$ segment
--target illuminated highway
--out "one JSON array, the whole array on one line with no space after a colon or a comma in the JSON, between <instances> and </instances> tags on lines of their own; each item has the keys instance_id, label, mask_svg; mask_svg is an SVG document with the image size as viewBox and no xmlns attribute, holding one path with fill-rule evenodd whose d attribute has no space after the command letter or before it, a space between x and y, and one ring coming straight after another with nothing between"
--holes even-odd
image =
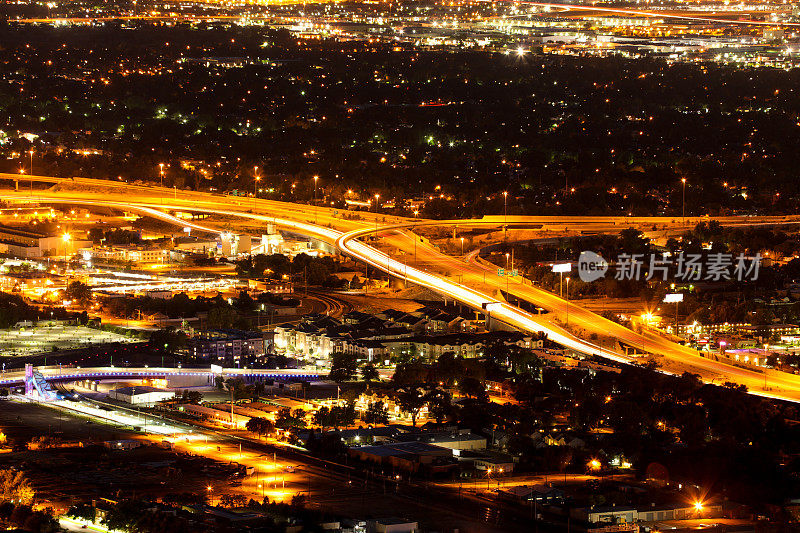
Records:
<instances>
[{"instance_id":1,"label":"illuminated highway","mask_svg":"<svg viewBox=\"0 0 800 533\"><path fill-rule=\"evenodd\" d=\"M461 227L500 227L507 220L509 226L531 226L554 225L582 230L588 227L594 232L616 232L630 225L685 229L704 218L648 217L640 219L627 217L511 217L493 216L478 220L439 221L413 220L360 212L361 220L344 220L334 209L259 199L235 197L122 184L117 182L85 179L64 179L42 177L33 179L58 183L53 189L32 194L24 191L10 191L0 194L1 199L20 202L69 203L107 206L150 215L180 226L190 226L200 231L220 233L220 230L179 219L161 210L182 210L235 216L276 224L336 245L343 252L391 275L428 288L526 332L544 332L555 342L582 353L596 355L620 362L631 362L639 360L615 349L576 336L561 323L569 314L569 326L580 328L585 336L612 337L627 345L658 356L657 362L662 370L674 373L688 371L699 374L704 381L731 381L746 385L754 394L800 401L800 376L769 370L745 368L703 357L699 352L655 335L642 335L564 300L554 294L520 282L508 283L508 293L552 312L547 315L534 315L506 302L502 296L506 283L490 282L495 268L444 255L423 241L415 243L403 229L426 225L457 225ZM726 217L718 220L723 224L773 224L796 223L798 217ZM377 230L382 240L398 249L398 254L390 255L359 240ZM431 266L429 270L417 268L419 261ZM408 262L413 252L417 260L413 266ZM281 213L281 218L261 213ZM15 175L6 175L13 179L20 179ZM88 190L72 190L77 186Z\"/></svg>"},{"instance_id":2,"label":"illuminated highway","mask_svg":"<svg viewBox=\"0 0 800 533\"><path fill-rule=\"evenodd\" d=\"M64 382L90 380L99 381L116 381L130 379L183 377L207 377L212 385L215 374L210 369L152 368L98 367L85 368L65 367L36 367L48 381ZM320 377L318 371L295 369L239 369L227 368L222 370L222 375L226 377L261 377L268 379L316 380ZM21 386L24 382L24 370L5 371L0 376L0 386Z\"/></svg>"},{"instance_id":3,"label":"illuminated highway","mask_svg":"<svg viewBox=\"0 0 800 533\"><path fill-rule=\"evenodd\" d=\"M496 276L497 269L495 265L475 261L475 252L468 255L468 262L443 254L431 247L417 245L417 260L448 275L444 276L408 267L408 279L459 300L478 310L480 302L492 301L491 316L525 331L544 332L554 341L582 353L597 355L620 362L643 362L641 357L631 356L577 337L562 324L568 321L569 326L603 337L611 337L637 350L656 354L659 368L670 373L680 374L686 371L699 374L704 381L721 383L728 381L746 385L752 393L765 396L800 401L800 376L773 370L741 367L707 358L697 351L654 334L640 334L549 292L521 280L512 281ZM349 234L341 239L343 247L353 246L349 253L370 255L372 265L385 271L387 260L394 276L404 277L405 266L382 253L353 240L374 231L369 229ZM512 295L552 312L544 315L534 315L505 302L500 294L506 290ZM404 250L408 250L408 244L399 244ZM480 291L469 288L481 287ZM459 282L451 281L455 277Z\"/></svg>"},{"instance_id":4,"label":"illuminated highway","mask_svg":"<svg viewBox=\"0 0 800 533\"><path fill-rule=\"evenodd\" d=\"M700 22L707 22L723 24L781 27L789 27L800 26L800 23L741 20L730 17L741 16L742 13L729 12L719 13L715 12L700 15L695 12L682 13L676 10L664 11L635 9L599 6L591 4L584 5L576 4L539 2L522 0L515 0L514 3L532 6L548 8L563 11L584 11L608 13L630 16L684 20ZM763 15L767 13L763 12L759 13Z\"/></svg>"},{"instance_id":5,"label":"illuminated highway","mask_svg":"<svg viewBox=\"0 0 800 533\"><path fill-rule=\"evenodd\" d=\"M657 18L680 21L688 21L747 26L796 27L800 23L776 21L743 20L735 17L756 15L767 16L773 13L787 12L779 6L769 11L764 11L741 9L734 11L723 10L710 12L676 9L666 10L638 9L582 4L557 3L514 0L516 4L546 8L560 13L571 12L605 13L635 17ZM164 14L151 14L85 17L46 17L13 19L15 22L30 24L88 24L118 21L183 22L240 21L244 19L251 21L273 21L276 17L272 14L261 15L252 13L245 16L218 14L194 14L166 13ZM302 3L302 0L271 0L272 5L293 5ZM341 21L331 18L319 22L333 24ZM280 17L280 20L305 20L297 17ZM319 0L315 3L326 3L334 0ZM533 15L545 15L548 13L533 13ZM218 2L196 2L213 4ZM487 20L496 20L495 16Z\"/></svg>"}]
</instances>

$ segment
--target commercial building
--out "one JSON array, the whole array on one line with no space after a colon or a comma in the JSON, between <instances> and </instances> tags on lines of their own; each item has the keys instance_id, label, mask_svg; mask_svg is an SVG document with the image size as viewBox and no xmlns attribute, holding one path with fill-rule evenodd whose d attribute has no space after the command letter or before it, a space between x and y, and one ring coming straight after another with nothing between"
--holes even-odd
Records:
<instances>
[{"instance_id":1,"label":"commercial building","mask_svg":"<svg viewBox=\"0 0 800 533\"><path fill-rule=\"evenodd\" d=\"M251 417L212 408L200 405L190 404L184 404L178 409L199 419L214 422L233 429L244 429L246 424Z\"/></svg>"},{"instance_id":2,"label":"commercial building","mask_svg":"<svg viewBox=\"0 0 800 533\"><path fill-rule=\"evenodd\" d=\"M339 430L338 434L347 446L359 446L369 444L382 444L396 441L404 432L399 428L395 426L380 426L376 427L371 427ZM310 433L300 434L300 440L305 443L309 437Z\"/></svg>"},{"instance_id":3,"label":"commercial building","mask_svg":"<svg viewBox=\"0 0 800 533\"><path fill-rule=\"evenodd\" d=\"M91 241L76 238L70 235L49 235L32 231L28 229L22 229L8 226L0 225L0 252L22 258L39 258L47 256L71 255L77 250L91 246Z\"/></svg>"},{"instance_id":4,"label":"commercial building","mask_svg":"<svg viewBox=\"0 0 800 533\"><path fill-rule=\"evenodd\" d=\"M202 239L195 237L187 237L179 237L175 239L175 245L174 249L183 252L197 253L205 255L209 254L217 249L217 241L214 239Z\"/></svg>"},{"instance_id":5,"label":"commercial building","mask_svg":"<svg viewBox=\"0 0 800 533\"><path fill-rule=\"evenodd\" d=\"M109 397L113 399L135 405L144 405L151 406L159 402L173 398L176 393L166 390L142 385L140 386L135 386L119 388L109 391Z\"/></svg>"},{"instance_id":6,"label":"commercial building","mask_svg":"<svg viewBox=\"0 0 800 533\"><path fill-rule=\"evenodd\" d=\"M237 364L243 357L256 356L263 356L266 352L267 344L262 333L237 330L209 330L192 339L190 348L195 356L209 361L230 364Z\"/></svg>"},{"instance_id":7,"label":"commercial building","mask_svg":"<svg viewBox=\"0 0 800 533\"><path fill-rule=\"evenodd\" d=\"M688 324L679 324L677 327L678 334L686 337L690 336L697 337L719 336L722 334L753 338L767 338L771 336L792 335L800 333L800 326L793 324L778 323L757 325L746 323L726 323L704 325L696 323Z\"/></svg>"},{"instance_id":8,"label":"commercial building","mask_svg":"<svg viewBox=\"0 0 800 533\"><path fill-rule=\"evenodd\" d=\"M514 501L534 502L539 505L560 505L564 503L565 493L561 490L554 487L543 485L532 485L530 486L525 485L521 486L512 486L499 489L499 495L504 498Z\"/></svg>"},{"instance_id":9,"label":"commercial building","mask_svg":"<svg viewBox=\"0 0 800 533\"><path fill-rule=\"evenodd\" d=\"M455 429L451 431L421 431L405 433L400 437L406 441L411 441L424 442L452 450L454 453L469 450L481 450L486 448L487 442L485 437L471 433L468 429Z\"/></svg>"},{"instance_id":10,"label":"commercial building","mask_svg":"<svg viewBox=\"0 0 800 533\"><path fill-rule=\"evenodd\" d=\"M509 474L513 472L515 468L515 464L511 456L503 454L491 453L486 452L479 456L472 458L472 462L475 469L481 471L498 475Z\"/></svg>"},{"instance_id":11,"label":"commercial building","mask_svg":"<svg viewBox=\"0 0 800 533\"><path fill-rule=\"evenodd\" d=\"M655 522L665 520L685 520L699 518L716 518L722 516L723 509L721 504L704 504L700 507L689 505L685 503L666 505L652 505L648 507L604 506L599 506L576 508L570 509L570 516L574 519L589 524L632 524L640 522Z\"/></svg>"},{"instance_id":12,"label":"commercial building","mask_svg":"<svg viewBox=\"0 0 800 533\"><path fill-rule=\"evenodd\" d=\"M142 441L131 439L122 439L124 440L110 441L103 441L103 447L113 450L127 451L141 447L143 445Z\"/></svg>"},{"instance_id":13,"label":"commercial building","mask_svg":"<svg viewBox=\"0 0 800 533\"><path fill-rule=\"evenodd\" d=\"M291 294L293 291L293 282L289 280L254 279L248 279L248 289L259 292L269 292L275 294Z\"/></svg>"},{"instance_id":14,"label":"commercial building","mask_svg":"<svg viewBox=\"0 0 800 533\"><path fill-rule=\"evenodd\" d=\"M371 533L416 533L420 531L418 522L399 518L383 518L382 519L369 520L369 527L368 531Z\"/></svg>"},{"instance_id":15,"label":"commercial building","mask_svg":"<svg viewBox=\"0 0 800 533\"><path fill-rule=\"evenodd\" d=\"M409 472L416 472L424 470L430 473L445 473L458 467L450 449L421 442L402 442L376 446L353 447L348 449L348 455L364 462L370 462Z\"/></svg>"},{"instance_id":16,"label":"commercial building","mask_svg":"<svg viewBox=\"0 0 800 533\"><path fill-rule=\"evenodd\" d=\"M699 517L708 518L716 518L722 516L723 509L721 504L704 504L700 510L695 505L688 505L682 503L680 504L656 505L654 504L648 507L641 507L638 509L637 518L639 522L654 522L668 520L685 520Z\"/></svg>"},{"instance_id":17,"label":"commercial building","mask_svg":"<svg viewBox=\"0 0 800 533\"><path fill-rule=\"evenodd\" d=\"M6 292L20 292L33 291L42 292L65 286L66 281L58 280L58 285L53 281L52 276L49 272L37 268L32 270L12 271L7 271L0 276L0 289Z\"/></svg>"},{"instance_id":18,"label":"commercial building","mask_svg":"<svg viewBox=\"0 0 800 533\"><path fill-rule=\"evenodd\" d=\"M603 523L608 524L633 523L638 520L638 511L635 507L617 506L595 506L591 507L575 508L570 510L570 517L577 520L590 524L596 524Z\"/></svg>"},{"instance_id":19,"label":"commercial building","mask_svg":"<svg viewBox=\"0 0 800 533\"><path fill-rule=\"evenodd\" d=\"M98 261L133 262L139 264L149 264L170 262L169 251L158 246L136 245L111 245L113 246L95 247L86 252L91 260Z\"/></svg>"}]
</instances>

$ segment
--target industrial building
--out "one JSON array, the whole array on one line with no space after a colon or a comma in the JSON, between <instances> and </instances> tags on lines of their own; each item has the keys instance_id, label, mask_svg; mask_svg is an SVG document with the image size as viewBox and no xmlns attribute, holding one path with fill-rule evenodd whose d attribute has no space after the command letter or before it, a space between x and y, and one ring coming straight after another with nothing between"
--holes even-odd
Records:
<instances>
[{"instance_id":1,"label":"industrial building","mask_svg":"<svg viewBox=\"0 0 800 533\"><path fill-rule=\"evenodd\" d=\"M175 396L175 392L148 386L140 385L120 388L109 391L109 397L113 399L135 405L142 405L151 406L162 401L170 399Z\"/></svg>"}]
</instances>

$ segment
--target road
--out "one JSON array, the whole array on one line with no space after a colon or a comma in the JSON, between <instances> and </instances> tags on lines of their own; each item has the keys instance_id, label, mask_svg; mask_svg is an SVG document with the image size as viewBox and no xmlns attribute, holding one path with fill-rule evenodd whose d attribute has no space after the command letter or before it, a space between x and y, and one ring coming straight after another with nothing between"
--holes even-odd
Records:
<instances>
[{"instance_id":1,"label":"road","mask_svg":"<svg viewBox=\"0 0 800 533\"><path fill-rule=\"evenodd\" d=\"M331 462L308 455L304 450L269 439L256 441L245 438L247 432L217 431L208 427L178 422L152 414L148 416L136 409L109 404L113 409L111 413L94 408L97 399L77 402L56 402L47 404L49 408L58 410L62 415L96 418L118 425L144 428L146 439L156 444L169 443L173 450L209 458L223 464L234 463L254 468L252 475L234 479L210 479L205 487L211 504L217 506L223 494L241 494L257 500L267 497L270 501L289 502L295 494L306 495L306 506L345 516L376 517L395 517L402 508L402 515L412 515L428 530L442 530L456 528L466 531L484 531L488 533L513 530L509 524L515 520L512 513L504 513L501 518L494 502L484 502L467 510L461 509L448 487L439 488L401 476L384 475L375 467L358 468ZM492 511L492 523L500 523L496 528L484 521L487 509Z\"/></svg>"},{"instance_id":2,"label":"road","mask_svg":"<svg viewBox=\"0 0 800 533\"><path fill-rule=\"evenodd\" d=\"M52 366L50 367L37 367L46 380L61 382L88 380L106 381L136 378L162 378L172 376L207 376L212 386L214 373L209 369L177 368L140 368L106 367L78 368ZM316 380L320 377L318 371L295 369L241 369L227 368L222 370L222 375L227 378L234 377L257 376L272 379ZM24 370L5 371L0 376L0 386L21 386L24 382Z\"/></svg>"},{"instance_id":3,"label":"road","mask_svg":"<svg viewBox=\"0 0 800 533\"><path fill-rule=\"evenodd\" d=\"M242 217L266 223L270 222L336 245L339 250L392 275L433 290L523 331L546 333L550 339L576 351L625 363L636 362L636 358L589 340L592 336L613 337L626 344L660 356L658 362L662 370L673 373L694 372L707 382L730 381L744 385L754 394L800 402L800 377L778 371L743 368L703 357L700 352L654 335L641 335L541 289L522 283L493 283L489 267L442 254L425 241L418 241L409 230L417 226L501 227L505 226L556 226L581 232L588 228L593 232L616 232L625 227L634 226L677 230L707 219L703 217L521 217L491 216L476 220L434 221L385 216L379 213L358 212L358 218L346 219L334 209L293 203L182 191L102 180L35 177L31 179L56 184L48 191L0 191L0 198L10 201L99 205L144 213L177 225L220 234L222 230L179 219L166 212L182 210ZM792 224L800 222L799 217L725 217L718 219L722 225ZM505 284L509 294L553 312L547 315L534 315L504 300ZM375 232L394 250L389 254L360 240ZM573 327L583 329L581 339L554 319L561 316ZM0 178L19 180L19 176L6 174Z\"/></svg>"},{"instance_id":4,"label":"road","mask_svg":"<svg viewBox=\"0 0 800 533\"><path fill-rule=\"evenodd\" d=\"M586 5L515 0L515 3L529 6L542 7L560 11L583 11L609 13L636 17L659 18L664 19L715 23L727 25L791 27L800 25L799 23L785 22L777 22L746 20L740 20L733 17L743 16L732 11L714 12L687 11L683 13L676 10L669 11L634 9L614 7L604 7L590 4ZM771 12L766 11L758 13L763 16L768 16ZM756 12L752 11L745 14L753 14Z\"/></svg>"},{"instance_id":5,"label":"road","mask_svg":"<svg viewBox=\"0 0 800 533\"><path fill-rule=\"evenodd\" d=\"M401 278L407 275L412 282L438 287L438 293L447 288L447 293L475 308L480 300L491 301L492 316L526 331L546 332L551 340L584 353L597 355L620 362L635 362L639 359L575 336L565 325L602 336L611 337L636 349L662 356L658 363L661 369L678 375L686 371L699 374L704 381L720 383L726 381L747 385L749 391L762 396L800 401L800 376L769 369L747 369L707 358L697 351L654 334L640 334L531 284L519 276L515 281L497 276L497 266L488 263L476 261L476 252L468 254L465 261L445 255L430 247L417 245L416 261L424 265L423 269L435 269L437 273L409 268L392 260L393 273ZM551 312L544 315L534 315L507 303L504 297L505 292ZM404 250L409 250L410 235L402 233L384 237L392 244ZM381 252L370 252L360 243L356 243L362 248L354 253L373 255L374 266L384 269L387 256ZM354 232L343 238L341 245L346 247L364 232ZM480 292L473 291L470 287L480 288Z\"/></svg>"},{"instance_id":6,"label":"road","mask_svg":"<svg viewBox=\"0 0 800 533\"><path fill-rule=\"evenodd\" d=\"M340 318L345 314L352 310L352 306L346 302L335 297L335 296L319 290L307 290L306 297L311 299L318 300L324 307L324 313L329 316L336 318Z\"/></svg>"},{"instance_id":7,"label":"road","mask_svg":"<svg viewBox=\"0 0 800 533\"><path fill-rule=\"evenodd\" d=\"M596 12L639 17L665 19L677 22L689 21L715 23L723 25L790 27L800 26L798 23L778 21L762 21L741 19L745 16L768 16L775 13L785 13L786 9L776 8L768 11L748 10L744 7L738 12L728 10L712 11L668 10L652 10L612 7L604 7L591 4L586 5L515 0L517 4L546 8L562 14L570 12L587 12L586 16ZM14 19L14 22L32 24L86 24L113 21L148 21L195 22L204 21L234 21L242 19L240 15L208 14L193 14L169 13L167 14L151 14L85 17L47 17ZM250 12L247 19L270 21L276 19L273 14L260 15ZM299 4L302 0L273 0L272 5L288 5ZM331 18L317 23L337 24L342 21ZM281 17L285 21L305 20L301 17Z\"/></svg>"}]
</instances>

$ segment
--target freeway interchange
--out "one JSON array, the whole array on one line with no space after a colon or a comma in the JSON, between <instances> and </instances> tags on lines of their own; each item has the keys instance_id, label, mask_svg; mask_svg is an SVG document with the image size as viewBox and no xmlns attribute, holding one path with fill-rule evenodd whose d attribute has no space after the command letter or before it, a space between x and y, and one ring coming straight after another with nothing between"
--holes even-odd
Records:
<instances>
[{"instance_id":1,"label":"freeway interchange","mask_svg":"<svg viewBox=\"0 0 800 533\"><path fill-rule=\"evenodd\" d=\"M83 178L60 178L0 174L0 179L24 183L29 180L54 185L46 190L0 190L0 199L10 203L34 203L100 206L135 212L194 230L220 234L222 230L177 218L170 211L187 211L231 216L280 226L336 246L339 251L399 279L425 287L485 314L491 318L528 333L546 333L551 340L578 352L625 363L636 363L638 358L574 334L560 320L567 315L569 323L581 329L586 337L610 337L655 356L660 371L678 374L686 371L698 374L706 382L732 382L746 386L751 393L783 400L800 401L800 376L769 369L752 369L705 357L698 351L657 335L638 333L522 280L508 283L506 287L488 281L491 268L469 253L464 259L446 255L412 233L415 227L430 225L470 228L537 227L548 226L613 233L630 226L681 231L707 218L699 217L552 217L490 216L474 220L436 221L387 216L378 213L358 212L358 218L344 217L332 208L253 198L247 198ZM774 216L770 217L725 217L714 219L725 225L791 224L800 222L796 217ZM549 311L546 315L535 315L507 301L512 296ZM364 241L370 235L397 252L392 254ZM413 252L414 264L409 263Z\"/></svg>"}]
</instances>

